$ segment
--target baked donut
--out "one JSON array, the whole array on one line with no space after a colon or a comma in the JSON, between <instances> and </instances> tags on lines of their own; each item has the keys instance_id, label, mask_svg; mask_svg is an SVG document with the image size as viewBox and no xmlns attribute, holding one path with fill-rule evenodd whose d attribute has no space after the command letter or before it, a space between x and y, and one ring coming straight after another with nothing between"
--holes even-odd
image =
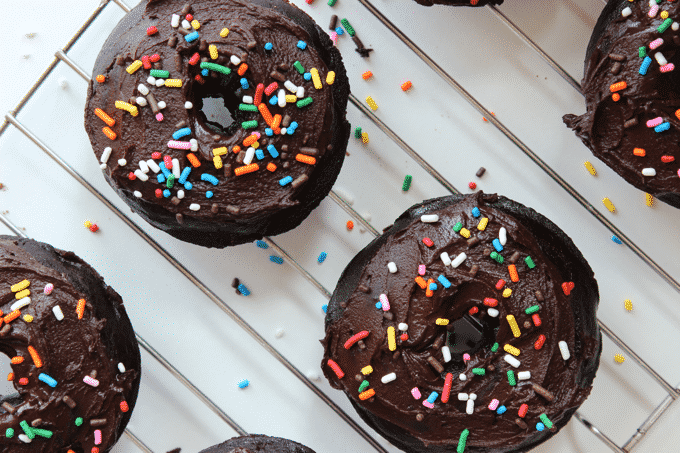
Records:
<instances>
[{"instance_id":1,"label":"baked donut","mask_svg":"<svg viewBox=\"0 0 680 453\"><path fill-rule=\"evenodd\" d=\"M533 210L504 197L479 193L431 199L409 209L382 235L360 252L345 268L328 306L322 368L331 386L344 391L363 420L393 444L407 452L525 452L552 436L564 425L589 394L599 362L602 342L595 315L599 299L594 273L569 237L550 221Z\"/></svg>"},{"instance_id":2,"label":"baked donut","mask_svg":"<svg viewBox=\"0 0 680 453\"><path fill-rule=\"evenodd\" d=\"M0 281L4 294L0 308L4 316L0 321L0 350L11 358L12 371L8 377L19 393L2 397L0 409L0 433L3 437L0 453L104 453L111 449L123 432L136 402L140 380L140 354L135 336L119 295L107 285L96 271L73 253L56 249L44 243L12 236L0 236Z\"/></svg>"},{"instance_id":3,"label":"baked donut","mask_svg":"<svg viewBox=\"0 0 680 453\"><path fill-rule=\"evenodd\" d=\"M249 436L236 437L218 445L203 450L199 453L314 453L314 451L298 443L286 439L261 435L247 435Z\"/></svg>"},{"instance_id":4,"label":"baked donut","mask_svg":"<svg viewBox=\"0 0 680 453\"><path fill-rule=\"evenodd\" d=\"M437 4L452 6L475 6L498 5L502 4L504 0L414 0L418 3L424 6L431 6Z\"/></svg>"},{"instance_id":5,"label":"baked donut","mask_svg":"<svg viewBox=\"0 0 680 453\"><path fill-rule=\"evenodd\" d=\"M346 116L349 84L339 51L307 14L283 0L207 0L188 4L183 0L145 0L121 20L106 42L95 63L86 106L85 127L108 182L134 211L154 226L183 241L210 247L226 247L281 233L299 225L330 191L344 160L350 129Z\"/></svg>"},{"instance_id":6,"label":"baked donut","mask_svg":"<svg viewBox=\"0 0 680 453\"><path fill-rule=\"evenodd\" d=\"M564 121L593 153L632 185L675 207L680 209L680 166L675 155L680 136L680 72L673 69L680 63L680 38L678 34L680 14L680 3L611 0L602 11L590 40L586 54L584 78L582 84L586 102L586 113L580 116L569 114L563 117Z\"/></svg>"}]
</instances>

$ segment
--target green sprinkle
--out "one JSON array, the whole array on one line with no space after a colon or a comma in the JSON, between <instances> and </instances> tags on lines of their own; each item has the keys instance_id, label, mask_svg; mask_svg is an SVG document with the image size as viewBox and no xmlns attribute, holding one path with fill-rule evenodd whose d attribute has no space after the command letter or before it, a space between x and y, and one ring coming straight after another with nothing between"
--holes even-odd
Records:
<instances>
[{"instance_id":1,"label":"green sprinkle","mask_svg":"<svg viewBox=\"0 0 680 453\"><path fill-rule=\"evenodd\" d=\"M363 380L358 389L358 392L361 393L365 390L370 386L369 381L365 380Z\"/></svg>"},{"instance_id":2,"label":"green sprinkle","mask_svg":"<svg viewBox=\"0 0 680 453\"><path fill-rule=\"evenodd\" d=\"M296 70L302 75L305 73L305 70L301 63L299 61L295 61L295 62L293 65Z\"/></svg>"},{"instance_id":3,"label":"green sprinkle","mask_svg":"<svg viewBox=\"0 0 680 453\"><path fill-rule=\"evenodd\" d=\"M539 306L541 305L535 305L528 307L525 311L526 314L530 315L535 313L539 311L541 307Z\"/></svg>"},{"instance_id":4,"label":"green sprinkle","mask_svg":"<svg viewBox=\"0 0 680 453\"><path fill-rule=\"evenodd\" d=\"M499 348L499 343L495 342L491 348L491 352L496 352Z\"/></svg>"},{"instance_id":5,"label":"green sprinkle","mask_svg":"<svg viewBox=\"0 0 680 453\"><path fill-rule=\"evenodd\" d=\"M529 268L529 269L533 269L536 266L534 262L530 256L528 256L525 258L525 262Z\"/></svg>"},{"instance_id":6,"label":"green sprinkle","mask_svg":"<svg viewBox=\"0 0 680 453\"><path fill-rule=\"evenodd\" d=\"M464 429L461 434L457 445L457 449L456 452L459 453L464 453L466 446L466 442L470 432L469 429Z\"/></svg>"},{"instance_id":7,"label":"green sprinkle","mask_svg":"<svg viewBox=\"0 0 680 453\"><path fill-rule=\"evenodd\" d=\"M150 72L151 77L158 78L168 78L170 74L169 71L165 70L153 69Z\"/></svg>"},{"instance_id":8,"label":"green sprinkle","mask_svg":"<svg viewBox=\"0 0 680 453\"><path fill-rule=\"evenodd\" d=\"M474 375L483 376L486 374L486 370L483 368L473 368L472 371Z\"/></svg>"},{"instance_id":9,"label":"green sprinkle","mask_svg":"<svg viewBox=\"0 0 680 453\"><path fill-rule=\"evenodd\" d=\"M670 26L671 25L673 21L671 18L667 18L657 29L658 32L661 33L665 32Z\"/></svg>"},{"instance_id":10,"label":"green sprinkle","mask_svg":"<svg viewBox=\"0 0 680 453\"><path fill-rule=\"evenodd\" d=\"M332 6L331 7L335 5L337 1L338 0L328 0L328 6Z\"/></svg>"},{"instance_id":11,"label":"green sprinkle","mask_svg":"<svg viewBox=\"0 0 680 453\"><path fill-rule=\"evenodd\" d=\"M32 430L35 434L36 435L46 438L50 439L53 435L53 432L48 430L36 428L32 428Z\"/></svg>"},{"instance_id":12,"label":"green sprinkle","mask_svg":"<svg viewBox=\"0 0 680 453\"><path fill-rule=\"evenodd\" d=\"M640 48L639 46L639 57L641 58L645 58L647 54L646 52L646 48L645 46L641 46Z\"/></svg>"},{"instance_id":13,"label":"green sprinkle","mask_svg":"<svg viewBox=\"0 0 680 453\"><path fill-rule=\"evenodd\" d=\"M410 188L410 187L412 180L412 176L410 175L406 175L404 179L402 187L402 191L407 192Z\"/></svg>"},{"instance_id":14,"label":"green sprinkle","mask_svg":"<svg viewBox=\"0 0 680 453\"><path fill-rule=\"evenodd\" d=\"M504 262L504 258L499 254L497 252L493 251L489 256L493 259L500 264L501 264Z\"/></svg>"},{"instance_id":15,"label":"green sprinkle","mask_svg":"<svg viewBox=\"0 0 680 453\"><path fill-rule=\"evenodd\" d=\"M207 69L212 71L221 73L225 75L229 75L231 73L231 69L221 65L215 63L209 62L201 62L200 64L200 68L203 69Z\"/></svg>"},{"instance_id":16,"label":"green sprinkle","mask_svg":"<svg viewBox=\"0 0 680 453\"><path fill-rule=\"evenodd\" d=\"M254 120L250 120L252 121L248 121L242 122L242 127L245 129L255 128L258 127L258 121Z\"/></svg>"},{"instance_id":17,"label":"green sprinkle","mask_svg":"<svg viewBox=\"0 0 680 453\"><path fill-rule=\"evenodd\" d=\"M515 386L516 385L516 381L515 376L513 370L509 370L508 369L507 374L508 381L511 386Z\"/></svg>"},{"instance_id":18,"label":"green sprinkle","mask_svg":"<svg viewBox=\"0 0 680 453\"><path fill-rule=\"evenodd\" d=\"M346 31L350 36L350 37L354 37L355 35L355 31L354 29L346 18L344 18L341 20L341 24L342 24Z\"/></svg>"},{"instance_id":19,"label":"green sprinkle","mask_svg":"<svg viewBox=\"0 0 680 453\"><path fill-rule=\"evenodd\" d=\"M75 420L75 425L77 426L81 426L83 423L83 418L81 417L77 417Z\"/></svg>"},{"instance_id":20,"label":"green sprinkle","mask_svg":"<svg viewBox=\"0 0 680 453\"><path fill-rule=\"evenodd\" d=\"M176 178L174 174L170 174L172 175L169 175L166 181L166 187L169 189L173 188Z\"/></svg>"},{"instance_id":21,"label":"green sprinkle","mask_svg":"<svg viewBox=\"0 0 680 453\"><path fill-rule=\"evenodd\" d=\"M362 135L362 128L360 127L356 127L355 130L355 138L356 138L360 139Z\"/></svg>"},{"instance_id":22,"label":"green sprinkle","mask_svg":"<svg viewBox=\"0 0 680 453\"><path fill-rule=\"evenodd\" d=\"M313 102L313 98L309 97L307 97L305 98L300 100L296 102L296 106L299 108L301 108L305 107L309 105Z\"/></svg>"},{"instance_id":23,"label":"green sprinkle","mask_svg":"<svg viewBox=\"0 0 680 453\"><path fill-rule=\"evenodd\" d=\"M6 437L8 438L12 438L14 435L14 429L12 428L7 428L6 431Z\"/></svg>"},{"instance_id":24,"label":"green sprinkle","mask_svg":"<svg viewBox=\"0 0 680 453\"><path fill-rule=\"evenodd\" d=\"M35 438L35 434L31 428L25 420L24 420L20 422L20 426L26 435L31 440Z\"/></svg>"},{"instance_id":25,"label":"green sprinkle","mask_svg":"<svg viewBox=\"0 0 680 453\"><path fill-rule=\"evenodd\" d=\"M453 231L458 232L460 232L463 227L463 226L462 222L458 221L453 227Z\"/></svg>"},{"instance_id":26,"label":"green sprinkle","mask_svg":"<svg viewBox=\"0 0 680 453\"><path fill-rule=\"evenodd\" d=\"M550 429L553 427L553 423L551 421L547 416L545 413L544 413L539 416L539 417L543 423L546 427L546 428Z\"/></svg>"},{"instance_id":27,"label":"green sprinkle","mask_svg":"<svg viewBox=\"0 0 680 453\"><path fill-rule=\"evenodd\" d=\"M256 112L258 111L258 107L252 104L245 104L241 103L240 105L239 103L239 110L242 111Z\"/></svg>"}]
</instances>

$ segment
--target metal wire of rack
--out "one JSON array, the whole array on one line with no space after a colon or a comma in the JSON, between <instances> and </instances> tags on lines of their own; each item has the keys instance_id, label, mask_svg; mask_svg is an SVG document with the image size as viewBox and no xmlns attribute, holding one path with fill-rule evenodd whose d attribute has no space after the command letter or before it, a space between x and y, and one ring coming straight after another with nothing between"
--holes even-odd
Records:
<instances>
[{"instance_id":1,"label":"metal wire of rack","mask_svg":"<svg viewBox=\"0 0 680 453\"><path fill-rule=\"evenodd\" d=\"M16 118L19 113L59 62L64 62L83 78L89 81L89 75L70 58L67 52L107 5L113 1L126 12L130 9L120 0L103 0L98 7L63 49L57 51L55 59L13 111L5 115L5 122L0 129L0 138L9 124L13 125L119 217L233 319L265 349L284 365L292 374L306 385L378 451L386 451L378 442L332 401L242 318L175 258L117 208L73 168ZM590 205L582 196L534 153L423 51L404 34L367 0L358 0L364 6L441 77L454 88L508 138L596 218L626 243L637 255L674 288L680 292L680 285L634 243ZM614 451L625 452L631 451L671 404L680 395L680 391L670 384L630 348L606 325L598 321L602 332L627 353L631 358L666 390L668 395L649 415L643 423L623 446L618 445L579 413L574 418L582 423L606 445ZM355 96L351 96L349 101L438 182L451 193L460 193L454 186L382 121L362 104ZM183 375L166 359L141 337L137 337L142 348L158 361L225 422L240 434L247 434L244 430ZM561 76L579 92L581 86L544 51L495 7L488 7L548 63ZM266 242L327 298L332 294L287 252L268 237ZM330 198L374 236L380 235L373 226L336 192L331 192ZM10 222L4 215L0 214L0 221L18 235L26 236L23 232ZM129 438L145 452L153 452L137 436L128 431Z\"/></svg>"}]
</instances>

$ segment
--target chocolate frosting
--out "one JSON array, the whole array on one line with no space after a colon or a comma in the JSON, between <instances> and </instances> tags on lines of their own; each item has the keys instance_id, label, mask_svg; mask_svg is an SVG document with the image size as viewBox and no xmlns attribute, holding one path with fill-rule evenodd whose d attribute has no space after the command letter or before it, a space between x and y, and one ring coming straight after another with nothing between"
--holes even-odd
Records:
<instances>
[{"instance_id":1,"label":"chocolate frosting","mask_svg":"<svg viewBox=\"0 0 680 453\"><path fill-rule=\"evenodd\" d=\"M660 53L669 64L680 65L678 49L680 42L678 32L669 27L663 33L657 30L664 20L659 13L649 18L650 2L643 1L611 0L604 8L593 32L585 59L585 71L582 86L586 101L587 112L580 116L569 114L563 117L565 124L572 128L594 155L603 161L632 185L675 207L680 209L680 166L675 154L680 137L680 122L676 113L680 107L680 71L663 72L655 54ZM679 19L680 3L661 2L659 10L668 11L670 19ZM648 127L646 122L659 117L670 124L670 130L656 133L654 127ZM645 54L652 60L645 76L639 73L644 60L640 56L640 47L645 48ZM610 86L625 81L627 88L612 93ZM659 38L664 41L658 48L650 49L650 44ZM642 169L654 169L656 176L643 176ZM645 156L634 155L635 148L645 149ZM633 11L628 17L623 17L622 11L626 7ZM620 96L620 100L614 101L613 94Z\"/></svg>"},{"instance_id":2,"label":"chocolate frosting","mask_svg":"<svg viewBox=\"0 0 680 453\"><path fill-rule=\"evenodd\" d=\"M113 148L103 173L109 183L133 209L153 225L180 239L206 246L224 247L284 232L298 225L330 191L344 159L350 128L345 116L349 87L341 56L328 37L302 10L282 0L208 0L191 4L191 14L200 24L199 39L188 43L180 30L171 26L172 14L181 14L185 0L147 0L132 10L119 24L107 40L94 66L93 79L89 86L84 124L98 159L106 147ZM298 124L293 134L267 136L264 129L268 127L260 112L238 110L244 96L255 96L256 86L261 83L266 87L275 81L279 86L271 95L282 89L289 95L294 94L284 88L284 80L304 89L304 98L312 98L311 104L301 108L290 102L283 108L269 104L270 95L261 97L272 116L279 114ZM189 190L176 180L172 188L167 188L167 182L159 183L153 170L147 171L148 181L129 178L130 173L140 169L139 162L151 159L153 151L179 160L181 169L193 168L187 180L193 187ZM182 88L155 86L147 82L150 72L142 67L130 75L126 70L132 61L159 55L159 61L151 64L169 72L169 79L182 79ZM254 131L262 135L258 143L265 156L252 158L259 167L257 171L236 177L235 170L245 164L233 148L240 147L243 154L250 145L242 144ZM139 92L139 84L145 85L157 102L166 102L159 122L151 106L137 106L139 113L135 118L126 111L115 108L115 102L148 97ZM210 121L201 110L204 98L222 96L234 122L225 129ZM197 141L194 151L168 148L174 132L188 127L191 134L177 139L184 142ZM117 121L111 128L118 136L111 141L103 132L104 122L94 114L98 107ZM317 90L312 81L306 81L293 65L298 60L306 72L317 68L323 87ZM230 68L228 76L211 70L208 76L201 76L200 64L204 61ZM239 66L229 62L234 55L248 66L242 77L237 72ZM222 168L216 168L214 150L224 147L229 151L220 156ZM315 165L297 161L298 154L313 154ZM259 122L256 128L244 129L241 123L253 120ZM201 167L192 167L189 158L190 151L198 160ZM157 198L156 189L169 190L169 196ZM219 56L212 60L208 47L214 45ZM336 80L330 86L325 78L333 70ZM193 65L189 61L197 53L203 60ZM94 81L97 74L106 76L104 84ZM147 28L154 25L158 31L148 37ZM268 149L271 144L279 156L274 158ZM284 177L290 177L293 183L279 184ZM308 44L304 50L297 47L299 40ZM219 36L224 27L230 31L226 37ZM203 178L204 173L217 178L217 186L209 177ZM268 52L263 46L269 42L274 48ZM247 79L248 89L242 87L241 78ZM185 109L185 101L191 101L193 108ZM273 172L266 169L269 164L277 165ZM199 210L190 209L191 204L200 206ZM177 42L174 47L169 45L169 39Z\"/></svg>"},{"instance_id":3,"label":"chocolate frosting","mask_svg":"<svg viewBox=\"0 0 680 453\"><path fill-rule=\"evenodd\" d=\"M593 272L570 238L549 220L529 208L500 196L480 193L464 196L453 196L429 200L410 208L380 237L367 246L346 267L328 306L322 368L332 387L345 391L361 418L391 442L407 452L453 452L464 429L470 430L465 452L524 452L548 438L564 425L589 394L599 362L601 339L595 316L599 295ZM504 257L503 265L488 256L502 226L507 232L507 241L499 255ZM413 278L419 276L419 265L426 265L425 280L432 278L438 287L429 298ZM504 360L506 343L520 349L518 369ZM531 372L531 378L509 385L507 370ZM467 402L458 400L458 393L477 394L472 416L466 413ZM464 252L467 257L457 268L445 265L440 255L446 251L452 260ZM359 398L359 389L364 379L376 395L366 401ZM448 372L453 376L449 402L442 403L443 388ZM345 342L360 331L370 331L366 338L346 349ZM553 430L536 431L542 413L554 424ZM499 315L493 318L483 299L497 299ZM513 314L522 335L515 339L506 316ZM528 411L523 420L527 427L519 427L516 421L521 404L528 404ZM495 398L508 409L501 415L487 407ZM534 383L554 394L552 403L535 392ZM525 310L539 304L540 328ZM472 245L454 229L458 223L471 232ZM396 351L390 350L387 332L391 326L396 332ZM557 344L565 340L572 357L565 362ZM382 294L388 296L389 312L375 307ZM510 281L508 261L514 260L519 280ZM496 286L500 278L513 293L506 298ZM425 224L419 217L425 214L438 214L438 222ZM422 404L433 391L439 394L431 409ZM452 361L446 363L441 346L447 344L453 354ZM329 359L336 362L345 375L342 379L330 368ZM479 339L473 340L467 325L479 325ZM575 283L568 297L561 287L563 282ZM547 338L539 351L533 346L541 334ZM383 384L382 377L395 372L396 380ZM444 288L438 276L443 275L452 284L449 289ZM483 217L490 220L482 232L477 227ZM411 392L417 386L422 396L417 401ZM398 271L391 274L386 264L395 263ZM435 324L438 318L449 320L449 326ZM364 377L361 370L370 364L372 372ZM444 369L437 371L431 363L433 358ZM536 267L530 269L525 257L530 256ZM473 374L472 369L485 369L483 376ZM399 330L400 322L409 325L405 333ZM434 241L430 248L422 241L425 237ZM481 213L476 219L471 212L475 206ZM470 272L473 266L479 266L474 278ZM466 364L463 354L471 355ZM500 346L492 353L494 342ZM465 373L465 382L458 378Z\"/></svg>"},{"instance_id":4,"label":"chocolate frosting","mask_svg":"<svg viewBox=\"0 0 680 453\"><path fill-rule=\"evenodd\" d=\"M12 363L13 382L18 394L3 397L0 409L0 432L3 436L0 453L65 453L69 449L79 453L89 452L96 445L102 453L110 450L124 431L136 401L140 378L140 353L133 331L119 295L107 285L94 269L71 252L61 251L43 243L11 236L0 236L0 285L4 293L0 307L6 316L11 312L11 307L17 300L11 286L25 280L30 281L30 304L20 309L21 316L0 326L0 350L10 357L23 357L22 363ZM20 425L24 420L29 428L53 432L49 439L38 433L30 443L24 443L18 436L26 433ZM78 319L77 308L79 299L84 299L86 303L82 319ZM43 373L58 382L54 388L39 378ZM98 383L96 387L86 384L83 379L94 374ZM40 367L29 352L29 346L35 349L41 362ZM57 305L65 317L60 322L53 311ZM101 444L95 445L95 430L101 430ZM49 295L44 289L48 283L54 286ZM118 363L124 364L125 372L119 372ZM82 425L76 426L77 417L84 419ZM6 431L11 428L15 431L11 438ZM127 403L126 411L121 410L122 401ZM26 385L18 382L24 378L28 379Z\"/></svg>"},{"instance_id":5,"label":"chocolate frosting","mask_svg":"<svg viewBox=\"0 0 680 453\"><path fill-rule=\"evenodd\" d=\"M266 436L264 435L247 435L249 436L236 437L218 445L203 450L199 453L314 453L314 451L298 443L286 439Z\"/></svg>"},{"instance_id":6,"label":"chocolate frosting","mask_svg":"<svg viewBox=\"0 0 680 453\"><path fill-rule=\"evenodd\" d=\"M504 0L476 0L478 1L470 0L414 0L418 3L424 6L431 6L437 4L452 6L473 6L479 7L489 5L498 5L502 4Z\"/></svg>"}]
</instances>

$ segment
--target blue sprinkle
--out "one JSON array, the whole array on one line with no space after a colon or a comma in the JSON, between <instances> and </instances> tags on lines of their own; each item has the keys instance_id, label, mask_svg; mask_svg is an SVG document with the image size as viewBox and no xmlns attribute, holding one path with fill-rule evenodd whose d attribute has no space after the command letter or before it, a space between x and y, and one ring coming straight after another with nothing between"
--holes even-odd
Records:
<instances>
[{"instance_id":1,"label":"blue sprinkle","mask_svg":"<svg viewBox=\"0 0 680 453\"><path fill-rule=\"evenodd\" d=\"M265 128L265 134L268 136L273 136L274 134L273 130L270 128Z\"/></svg>"},{"instance_id":2,"label":"blue sprinkle","mask_svg":"<svg viewBox=\"0 0 680 453\"><path fill-rule=\"evenodd\" d=\"M291 135L294 133L298 126L298 123L294 121L288 126L287 130L287 134L290 135Z\"/></svg>"},{"instance_id":3,"label":"blue sprinkle","mask_svg":"<svg viewBox=\"0 0 680 453\"><path fill-rule=\"evenodd\" d=\"M324 304L323 306L322 304L322 309L324 313L327 313L328 304Z\"/></svg>"},{"instance_id":4,"label":"blue sprinkle","mask_svg":"<svg viewBox=\"0 0 680 453\"><path fill-rule=\"evenodd\" d=\"M48 375L44 373L40 373L39 378L39 380L45 383L49 386L53 388L55 388L56 387L58 383L55 379Z\"/></svg>"},{"instance_id":5,"label":"blue sprinkle","mask_svg":"<svg viewBox=\"0 0 680 453\"><path fill-rule=\"evenodd\" d=\"M182 171L178 180L179 183L184 185L188 177L191 172L191 167L185 167Z\"/></svg>"},{"instance_id":6,"label":"blue sprinkle","mask_svg":"<svg viewBox=\"0 0 680 453\"><path fill-rule=\"evenodd\" d=\"M646 56L643 61L639 69L639 74L645 76L652 62L651 58L648 56Z\"/></svg>"},{"instance_id":7,"label":"blue sprinkle","mask_svg":"<svg viewBox=\"0 0 680 453\"><path fill-rule=\"evenodd\" d=\"M433 282L429 284L429 290L433 291L437 289L437 287L436 283Z\"/></svg>"},{"instance_id":8,"label":"blue sprinkle","mask_svg":"<svg viewBox=\"0 0 680 453\"><path fill-rule=\"evenodd\" d=\"M439 395L438 393L433 391L426 400L430 403L434 403L438 397Z\"/></svg>"},{"instance_id":9,"label":"blue sprinkle","mask_svg":"<svg viewBox=\"0 0 680 453\"><path fill-rule=\"evenodd\" d=\"M496 409L498 410L496 411L498 415L501 415L507 411L507 410L506 406L502 405Z\"/></svg>"},{"instance_id":10,"label":"blue sprinkle","mask_svg":"<svg viewBox=\"0 0 680 453\"><path fill-rule=\"evenodd\" d=\"M166 179L164 175L161 173L159 173L155 176L157 177L157 181L161 184L165 183Z\"/></svg>"},{"instance_id":11,"label":"blue sprinkle","mask_svg":"<svg viewBox=\"0 0 680 453\"><path fill-rule=\"evenodd\" d=\"M238 387L241 389L243 389L249 386L249 380L245 379L243 379L238 382Z\"/></svg>"},{"instance_id":12,"label":"blue sprinkle","mask_svg":"<svg viewBox=\"0 0 680 453\"><path fill-rule=\"evenodd\" d=\"M168 178L172 173L171 171L167 169L164 162L160 162L159 165L161 171L166 178Z\"/></svg>"},{"instance_id":13,"label":"blue sprinkle","mask_svg":"<svg viewBox=\"0 0 680 453\"><path fill-rule=\"evenodd\" d=\"M474 207L472 210L472 215L476 218L478 218L481 214L481 213L478 207Z\"/></svg>"},{"instance_id":14,"label":"blue sprinkle","mask_svg":"<svg viewBox=\"0 0 680 453\"><path fill-rule=\"evenodd\" d=\"M245 78L241 78L240 81L241 86L243 90L249 89L249 84L247 79Z\"/></svg>"},{"instance_id":15,"label":"blue sprinkle","mask_svg":"<svg viewBox=\"0 0 680 453\"><path fill-rule=\"evenodd\" d=\"M214 194L213 193L212 191L206 191L205 196L206 194L206 198L212 198Z\"/></svg>"},{"instance_id":16,"label":"blue sprinkle","mask_svg":"<svg viewBox=\"0 0 680 453\"><path fill-rule=\"evenodd\" d=\"M339 25L335 30L336 34L339 36L344 34L344 31L341 26L340 28Z\"/></svg>"},{"instance_id":17,"label":"blue sprinkle","mask_svg":"<svg viewBox=\"0 0 680 453\"><path fill-rule=\"evenodd\" d=\"M279 180L279 184L282 186L284 186L292 182L293 180L294 179L290 176L287 176Z\"/></svg>"},{"instance_id":18,"label":"blue sprinkle","mask_svg":"<svg viewBox=\"0 0 680 453\"><path fill-rule=\"evenodd\" d=\"M284 261L282 257L274 255L272 255L269 257L270 261L271 261L278 264L283 264Z\"/></svg>"},{"instance_id":19,"label":"blue sprinkle","mask_svg":"<svg viewBox=\"0 0 680 453\"><path fill-rule=\"evenodd\" d=\"M499 239L497 238L493 240L492 243L497 252L501 252L503 250L503 246L501 244Z\"/></svg>"},{"instance_id":20,"label":"blue sprinkle","mask_svg":"<svg viewBox=\"0 0 680 453\"><path fill-rule=\"evenodd\" d=\"M165 189L164 188L163 193L164 198L169 198L171 195L171 191L169 189Z\"/></svg>"},{"instance_id":21,"label":"blue sprinkle","mask_svg":"<svg viewBox=\"0 0 680 453\"><path fill-rule=\"evenodd\" d=\"M543 431L545 429L545 425L543 423L539 422L536 425L537 432L538 431Z\"/></svg>"},{"instance_id":22,"label":"blue sprinkle","mask_svg":"<svg viewBox=\"0 0 680 453\"><path fill-rule=\"evenodd\" d=\"M306 42L305 42L301 40L297 42L297 47L302 50L305 50L307 46Z\"/></svg>"},{"instance_id":23,"label":"blue sprinkle","mask_svg":"<svg viewBox=\"0 0 680 453\"><path fill-rule=\"evenodd\" d=\"M278 99L276 95L273 95L269 100L269 104L273 106L277 105L278 103Z\"/></svg>"},{"instance_id":24,"label":"blue sprinkle","mask_svg":"<svg viewBox=\"0 0 680 453\"><path fill-rule=\"evenodd\" d=\"M260 149L256 149L256 150L255 154L258 160L260 160L264 159L264 152Z\"/></svg>"},{"instance_id":25,"label":"blue sprinkle","mask_svg":"<svg viewBox=\"0 0 680 453\"><path fill-rule=\"evenodd\" d=\"M201 71L201 75L205 77L208 77L209 73L209 70L207 69L202 69Z\"/></svg>"},{"instance_id":26,"label":"blue sprinkle","mask_svg":"<svg viewBox=\"0 0 680 453\"><path fill-rule=\"evenodd\" d=\"M269 247L268 245L265 241L259 240L258 240L257 239L256 244L259 248L266 249L270 248Z\"/></svg>"},{"instance_id":27,"label":"blue sprinkle","mask_svg":"<svg viewBox=\"0 0 680 453\"><path fill-rule=\"evenodd\" d=\"M654 131L657 133L663 132L669 130L670 128L670 123L668 122L663 122L654 128Z\"/></svg>"},{"instance_id":28,"label":"blue sprinkle","mask_svg":"<svg viewBox=\"0 0 680 453\"><path fill-rule=\"evenodd\" d=\"M280 155L273 144L269 144L267 147L267 149L272 158L276 158Z\"/></svg>"},{"instance_id":29,"label":"blue sprinkle","mask_svg":"<svg viewBox=\"0 0 680 453\"><path fill-rule=\"evenodd\" d=\"M327 258L327 254L324 250L324 252L321 252L318 257L317 260L319 263L323 263L326 259Z\"/></svg>"},{"instance_id":30,"label":"blue sprinkle","mask_svg":"<svg viewBox=\"0 0 680 453\"><path fill-rule=\"evenodd\" d=\"M191 130L189 127L187 127L179 129L173 133L172 137L174 140L178 140L183 137L190 135L191 135Z\"/></svg>"},{"instance_id":31,"label":"blue sprinkle","mask_svg":"<svg viewBox=\"0 0 680 453\"><path fill-rule=\"evenodd\" d=\"M617 236L613 235L611 239L613 239L611 240L617 244L623 244L623 243Z\"/></svg>"},{"instance_id":32,"label":"blue sprinkle","mask_svg":"<svg viewBox=\"0 0 680 453\"><path fill-rule=\"evenodd\" d=\"M193 188L193 184L191 182L187 181L184 185L184 188L187 190L191 190Z\"/></svg>"},{"instance_id":33,"label":"blue sprinkle","mask_svg":"<svg viewBox=\"0 0 680 453\"><path fill-rule=\"evenodd\" d=\"M237 289L241 294L245 296L249 296L250 294L250 292L246 286L242 284L239 284L237 288Z\"/></svg>"},{"instance_id":34,"label":"blue sprinkle","mask_svg":"<svg viewBox=\"0 0 680 453\"><path fill-rule=\"evenodd\" d=\"M268 51L271 51L273 48L273 44L271 42L267 42L264 46L264 49Z\"/></svg>"},{"instance_id":35,"label":"blue sprinkle","mask_svg":"<svg viewBox=\"0 0 680 453\"><path fill-rule=\"evenodd\" d=\"M375 306L377 309L381 309L382 308L382 304L381 302L377 302L375 305Z\"/></svg>"},{"instance_id":36,"label":"blue sprinkle","mask_svg":"<svg viewBox=\"0 0 680 453\"><path fill-rule=\"evenodd\" d=\"M202 174L201 175L201 180L204 181L208 182L216 186L217 184L218 186L219 181L216 177L210 174L204 173Z\"/></svg>"},{"instance_id":37,"label":"blue sprinkle","mask_svg":"<svg viewBox=\"0 0 680 453\"><path fill-rule=\"evenodd\" d=\"M184 37L186 42L192 42L199 38L199 34L197 31L193 31L193 32L188 34Z\"/></svg>"},{"instance_id":38,"label":"blue sprinkle","mask_svg":"<svg viewBox=\"0 0 680 453\"><path fill-rule=\"evenodd\" d=\"M438 280L442 285L445 288L449 288L452 286L450 281L443 275L438 276Z\"/></svg>"},{"instance_id":39,"label":"blue sprinkle","mask_svg":"<svg viewBox=\"0 0 680 453\"><path fill-rule=\"evenodd\" d=\"M308 81L311 80L311 73L307 72L303 75L304 80Z\"/></svg>"}]
</instances>

